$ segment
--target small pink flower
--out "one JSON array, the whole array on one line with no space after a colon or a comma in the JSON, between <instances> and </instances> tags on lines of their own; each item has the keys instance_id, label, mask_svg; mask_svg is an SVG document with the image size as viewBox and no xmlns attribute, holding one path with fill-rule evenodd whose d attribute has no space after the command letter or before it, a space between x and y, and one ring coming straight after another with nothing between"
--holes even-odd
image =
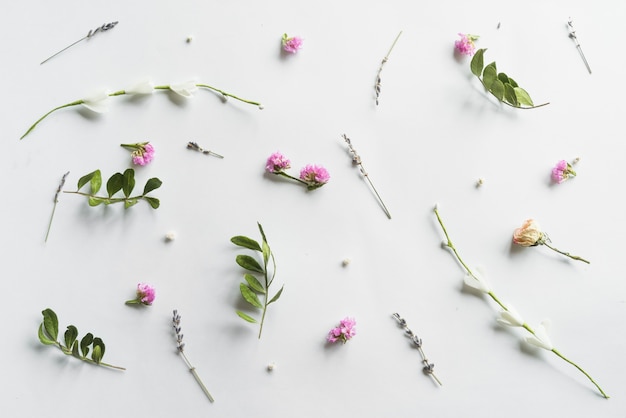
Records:
<instances>
[{"instance_id":1,"label":"small pink flower","mask_svg":"<svg viewBox=\"0 0 626 418\"><path fill-rule=\"evenodd\" d=\"M127 304L138 304L151 305L155 298L155 289L151 285L144 283L138 283L136 293L136 298L125 302Z\"/></svg>"},{"instance_id":2,"label":"small pink flower","mask_svg":"<svg viewBox=\"0 0 626 418\"><path fill-rule=\"evenodd\" d=\"M461 38L455 42L455 47L458 52L462 54L470 56L474 55L475 51L475 46L474 41L476 41L479 37L475 35L459 33L458 34Z\"/></svg>"},{"instance_id":3,"label":"small pink flower","mask_svg":"<svg viewBox=\"0 0 626 418\"><path fill-rule=\"evenodd\" d=\"M271 173L275 173L283 171L286 169L290 168L290 160L283 155L283 154L279 152L275 152L267 159L266 170Z\"/></svg>"},{"instance_id":4,"label":"small pink flower","mask_svg":"<svg viewBox=\"0 0 626 418\"><path fill-rule=\"evenodd\" d=\"M309 164L302 168L300 172L300 179L308 184L307 189L312 190L320 187L325 184L330 180L330 176L327 170L323 166L313 165Z\"/></svg>"},{"instance_id":5,"label":"small pink flower","mask_svg":"<svg viewBox=\"0 0 626 418\"><path fill-rule=\"evenodd\" d=\"M131 154L132 161L135 165L139 165L144 166L148 164L153 161L155 152L153 145L148 142L142 142L144 143L126 144L121 144L122 147L133 150Z\"/></svg>"},{"instance_id":6,"label":"small pink flower","mask_svg":"<svg viewBox=\"0 0 626 418\"><path fill-rule=\"evenodd\" d=\"M340 325L330 330L327 336L327 342L333 343L341 340L344 344L354 336L356 335L356 322L354 318L346 317L340 321Z\"/></svg>"},{"instance_id":7,"label":"small pink flower","mask_svg":"<svg viewBox=\"0 0 626 418\"><path fill-rule=\"evenodd\" d=\"M570 164L564 160L560 160L552 170L552 177L553 181L559 184L571 177L577 176L575 172Z\"/></svg>"},{"instance_id":8,"label":"small pink flower","mask_svg":"<svg viewBox=\"0 0 626 418\"><path fill-rule=\"evenodd\" d=\"M290 37L285 33L282 38L282 44L284 51L294 54L298 52L302 47L303 39L297 36L293 37Z\"/></svg>"}]
</instances>

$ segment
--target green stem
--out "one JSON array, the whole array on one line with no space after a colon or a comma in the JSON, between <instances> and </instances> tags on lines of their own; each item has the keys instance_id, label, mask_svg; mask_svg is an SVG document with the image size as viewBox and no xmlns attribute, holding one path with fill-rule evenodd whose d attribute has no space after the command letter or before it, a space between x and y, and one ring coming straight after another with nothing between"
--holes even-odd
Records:
<instances>
[{"instance_id":1,"label":"green stem","mask_svg":"<svg viewBox=\"0 0 626 418\"><path fill-rule=\"evenodd\" d=\"M570 253L561 251L550 245L546 242L543 242L543 245L558 253L566 256L572 259L577 260L590 264L590 262L589 261L578 256L571 255Z\"/></svg>"},{"instance_id":2,"label":"green stem","mask_svg":"<svg viewBox=\"0 0 626 418\"><path fill-rule=\"evenodd\" d=\"M309 189L310 185L308 182L304 181L299 178L292 176L283 171L277 171L279 172L274 172L274 174L282 176L296 181L308 187Z\"/></svg>"},{"instance_id":3,"label":"green stem","mask_svg":"<svg viewBox=\"0 0 626 418\"><path fill-rule=\"evenodd\" d=\"M130 201L145 198L145 195L140 195L131 197L117 198L99 196L82 192L76 191L63 191L63 193L75 194L87 197L98 199L103 201L103 203L109 204Z\"/></svg>"},{"instance_id":4,"label":"green stem","mask_svg":"<svg viewBox=\"0 0 626 418\"><path fill-rule=\"evenodd\" d=\"M457 260L463 267L470 276L477 280L478 280L461 258L450 239L447 231L440 216L437 207L434 210L438 221L443 231L447 241L446 246L451 249ZM596 387L604 397L608 399L609 397L600 387L587 372L575 363L565 357L556 349L552 347L551 351L559 357L575 367L587 377ZM492 290L486 292L504 311L510 311L499 299ZM521 327L534 336L536 336L535 332L528 324L524 323Z\"/></svg>"},{"instance_id":5,"label":"green stem","mask_svg":"<svg viewBox=\"0 0 626 418\"><path fill-rule=\"evenodd\" d=\"M262 105L258 102L247 100L231 94L217 88L204 84L196 84L197 87L209 89L219 93L226 97L231 97L242 102L257 106L262 109Z\"/></svg>"},{"instance_id":6,"label":"green stem","mask_svg":"<svg viewBox=\"0 0 626 418\"><path fill-rule=\"evenodd\" d=\"M61 351L66 355L70 355L81 360L94 365L102 366L119 370L127 370L123 367L117 366L102 362L97 362L93 360L86 357L75 357L72 352L72 351L68 349L62 345L58 342L56 342L56 344Z\"/></svg>"},{"instance_id":7,"label":"green stem","mask_svg":"<svg viewBox=\"0 0 626 418\"><path fill-rule=\"evenodd\" d=\"M20 138L20 140L21 140L27 136L41 121L54 112L61 109L65 108L82 104L85 101L81 100L78 100L61 106L59 106L51 110L38 119Z\"/></svg>"}]
</instances>

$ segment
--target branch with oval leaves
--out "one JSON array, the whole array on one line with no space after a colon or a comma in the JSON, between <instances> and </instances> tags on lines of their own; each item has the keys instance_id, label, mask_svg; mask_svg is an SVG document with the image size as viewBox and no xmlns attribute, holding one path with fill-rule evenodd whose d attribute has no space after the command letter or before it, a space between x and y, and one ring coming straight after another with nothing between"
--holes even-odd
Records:
<instances>
[{"instance_id":1,"label":"branch with oval leaves","mask_svg":"<svg viewBox=\"0 0 626 418\"><path fill-rule=\"evenodd\" d=\"M78 340L78 329L73 325L69 325L63 336L65 345L57 340L59 335L58 320L56 313L52 310L48 308L42 311L43 320L39 327L38 336L41 343L45 345L53 345L59 348L64 354L73 356L78 359L92 364L111 368L119 370L126 370L125 368L102 362L102 359L105 353L105 345L101 338L94 337L92 333L87 333L82 339ZM91 351L91 357L88 356Z\"/></svg>"},{"instance_id":2,"label":"branch with oval leaves","mask_svg":"<svg viewBox=\"0 0 626 418\"><path fill-rule=\"evenodd\" d=\"M273 282L276 271L276 265L274 256L269 246L263 229L260 223L257 223L262 239L261 245L255 240L245 236L235 236L231 238L231 242L238 246L252 250L261 254L263 261L263 266L258 262L256 258L249 255L241 254L236 256L236 263L249 272L244 274L245 283L240 283L240 291L244 300L253 307L262 310L258 338L260 339L268 306L279 299L283 291L284 285L270 298L269 288ZM257 323L257 320L244 312L237 310L237 315L246 321L252 323ZM262 281L260 281L254 274L262 275ZM270 260L272 265L270 275L268 267ZM262 303L259 296L263 298Z\"/></svg>"},{"instance_id":3,"label":"branch with oval leaves","mask_svg":"<svg viewBox=\"0 0 626 418\"><path fill-rule=\"evenodd\" d=\"M484 53L488 49L484 48L476 51L471 61L471 71L481 82L486 90L490 92L498 101L512 107L519 109L532 109L544 106L549 104L549 102L537 105L534 104L528 92L519 86L516 81L503 72L498 73L495 61L484 67Z\"/></svg>"},{"instance_id":4,"label":"branch with oval leaves","mask_svg":"<svg viewBox=\"0 0 626 418\"><path fill-rule=\"evenodd\" d=\"M153 209L157 209L160 205L159 199L145 195L158 188L163 184L161 180L157 178L150 178L146 183L142 194L131 196L132 192L135 187L135 173L133 169L129 168L122 173L115 173L107 180L106 184L107 196L97 196L102 186L102 178L100 170L96 170L84 176L79 179L77 191L64 191L64 193L76 194L87 197L89 206L106 205L123 202L125 209L133 206L141 200L148 202ZM86 193L79 190L89 183L90 192ZM123 193L124 197L114 197L120 190Z\"/></svg>"}]
</instances>

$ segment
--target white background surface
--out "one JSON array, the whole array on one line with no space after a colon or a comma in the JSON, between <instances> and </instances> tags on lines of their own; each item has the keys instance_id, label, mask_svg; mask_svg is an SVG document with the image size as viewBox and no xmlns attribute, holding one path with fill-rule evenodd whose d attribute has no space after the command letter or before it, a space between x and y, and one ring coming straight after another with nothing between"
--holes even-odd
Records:
<instances>
[{"instance_id":1,"label":"white background surface","mask_svg":"<svg viewBox=\"0 0 626 418\"><path fill-rule=\"evenodd\" d=\"M510 416L625 417L625 319L623 164L623 34L626 9L622 2L373 1L235 1L85 2L60 0L5 2L0 30L3 84L0 188L3 192L3 274L0 301L4 319L0 404L4 416L120 416L313 417L322 416L403 417ZM71 171L65 190L73 190L79 177L99 167L105 178L128 167L129 155L118 144L149 140L156 146L156 161L136 171L138 187L154 175L163 181L156 212L143 202L127 211L118 206L91 208L77 195L61 195L49 241L43 242L54 193L63 172ZM269 309L262 340L256 339L257 329L236 317L242 271L233 260L240 251L228 241L235 234L258 238L256 222L262 222L278 263L277 284L285 284L284 296ZM440 244L443 237L432 211L435 202L462 257L472 266L483 265L496 294L519 310L530 325L551 318L553 345L588 371L612 398L605 401L583 375L549 352L528 347L517 330L498 326L493 304L462 287L463 270ZM184 101L162 92L140 100L113 97L108 114L98 115L72 107L53 114L23 141L17 139L46 110L78 99L97 88L123 89L148 76L158 85L193 79L264 104L265 111L203 91ZM458 31L482 35L477 46L489 48L486 58L518 81L543 108L523 111L503 107L487 96L469 70L469 60L452 54ZM35 334L45 307L56 310L62 331L69 324L101 336L108 347L104 361L127 367L126 373L93 367L40 344ZM329 184L313 192L264 173L265 158L278 149L288 155L296 171L308 162L325 165L332 176ZM533 216L559 248L588 258L591 265L569 260L544 248L512 248L512 231ZM177 355L170 321L172 308L181 312L186 352L217 401L210 405ZM390 315L397 310L423 339L424 348L444 385L440 388L421 372L420 357ZM351 138L394 219L388 221L347 154L341 133ZM326 346L325 333L347 314L356 318L358 335L345 346ZM124 305L139 281L157 286L155 305L138 310ZM550 183L550 170L558 160L580 158L577 178L557 186ZM40 66L44 58L104 23L119 20L114 30L99 34ZM379 64L399 30L404 31L383 71L380 105L374 106L373 83ZM293 57L279 53L282 33L304 37L304 49ZM589 76L565 26L571 15L593 72ZM189 151L184 146L192 140L225 156L222 161ZM173 230L177 240L166 244L162 237Z\"/></svg>"}]
</instances>

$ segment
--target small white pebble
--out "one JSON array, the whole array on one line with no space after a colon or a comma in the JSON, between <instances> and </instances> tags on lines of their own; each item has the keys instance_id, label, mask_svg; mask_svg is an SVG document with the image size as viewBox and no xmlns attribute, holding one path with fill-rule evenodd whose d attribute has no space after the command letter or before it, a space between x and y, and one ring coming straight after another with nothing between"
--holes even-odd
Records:
<instances>
[{"instance_id":1,"label":"small white pebble","mask_svg":"<svg viewBox=\"0 0 626 418\"><path fill-rule=\"evenodd\" d=\"M347 258L346 258L342 260L342 266L345 267L347 266L351 263L351 259Z\"/></svg>"},{"instance_id":2,"label":"small white pebble","mask_svg":"<svg viewBox=\"0 0 626 418\"><path fill-rule=\"evenodd\" d=\"M175 233L170 231L171 232L166 233L165 236L165 240L168 242L170 242L174 240L175 238Z\"/></svg>"},{"instance_id":3,"label":"small white pebble","mask_svg":"<svg viewBox=\"0 0 626 418\"><path fill-rule=\"evenodd\" d=\"M479 187L483 185L484 183L484 179L482 178L480 178L477 180L476 187Z\"/></svg>"},{"instance_id":4,"label":"small white pebble","mask_svg":"<svg viewBox=\"0 0 626 418\"><path fill-rule=\"evenodd\" d=\"M264 108L264 106L262 105L258 105L259 110L263 110Z\"/></svg>"},{"instance_id":5,"label":"small white pebble","mask_svg":"<svg viewBox=\"0 0 626 418\"><path fill-rule=\"evenodd\" d=\"M274 370L275 366L275 364L273 363L271 363L267 365L267 371L271 372L272 371Z\"/></svg>"},{"instance_id":6,"label":"small white pebble","mask_svg":"<svg viewBox=\"0 0 626 418\"><path fill-rule=\"evenodd\" d=\"M580 157L576 157L573 161L572 164L576 164L580 161Z\"/></svg>"},{"instance_id":7,"label":"small white pebble","mask_svg":"<svg viewBox=\"0 0 626 418\"><path fill-rule=\"evenodd\" d=\"M187 43L191 43L192 39L193 41L193 36L191 35L187 37L186 40Z\"/></svg>"}]
</instances>

